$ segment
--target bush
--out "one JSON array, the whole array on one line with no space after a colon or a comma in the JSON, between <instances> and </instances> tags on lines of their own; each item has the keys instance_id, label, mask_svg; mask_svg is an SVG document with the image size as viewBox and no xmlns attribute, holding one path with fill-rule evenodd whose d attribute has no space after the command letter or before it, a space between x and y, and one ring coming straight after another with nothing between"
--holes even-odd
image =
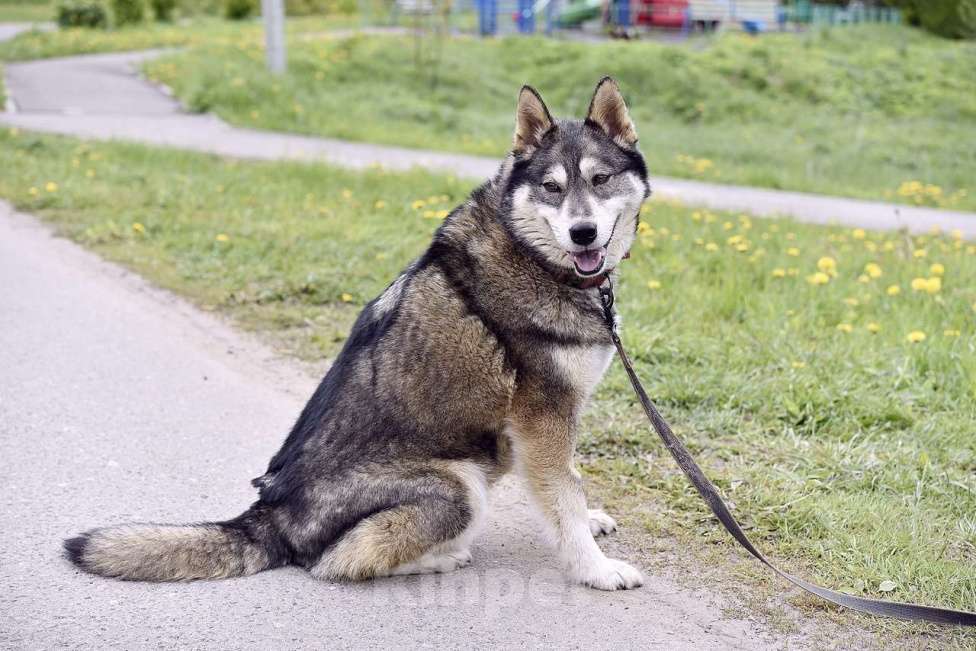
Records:
<instances>
[{"instance_id":1,"label":"bush","mask_svg":"<svg viewBox=\"0 0 976 651\"><path fill-rule=\"evenodd\" d=\"M177 6L177 0L150 0L150 4L156 21L163 22L169 22L172 20L173 14Z\"/></svg>"},{"instance_id":2,"label":"bush","mask_svg":"<svg viewBox=\"0 0 976 651\"><path fill-rule=\"evenodd\" d=\"M285 0L285 6L286 14L292 16L346 14L353 13L358 9L355 0Z\"/></svg>"},{"instance_id":3,"label":"bush","mask_svg":"<svg viewBox=\"0 0 976 651\"><path fill-rule=\"evenodd\" d=\"M889 0L887 3L902 9L908 22L920 25L927 30L945 37L954 38L976 38L976 0Z\"/></svg>"},{"instance_id":4,"label":"bush","mask_svg":"<svg viewBox=\"0 0 976 651\"><path fill-rule=\"evenodd\" d=\"M145 17L145 9L144 0L112 0L113 14L115 25L120 26L141 23Z\"/></svg>"},{"instance_id":5,"label":"bush","mask_svg":"<svg viewBox=\"0 0 976 651\"><path fill-rule=\"evenodd\" d=\"M64 0L57 5L56 12L57 24L62 28L82 27L89 28L106 28L108 24L108 15L103 5L99 2L80 0Z\"/></svg>"},{"instance_id":6,"label":"bush","mask_svg":"<svg viewBox=\"0 0 976 651\"><path fill-rule=\"evenodd\" d=\"M224 7L224 14L226 18L233 20L241 20L249 18L253 14L257 13L256 0L226 0Z\"/></svg>"}]
</instances>

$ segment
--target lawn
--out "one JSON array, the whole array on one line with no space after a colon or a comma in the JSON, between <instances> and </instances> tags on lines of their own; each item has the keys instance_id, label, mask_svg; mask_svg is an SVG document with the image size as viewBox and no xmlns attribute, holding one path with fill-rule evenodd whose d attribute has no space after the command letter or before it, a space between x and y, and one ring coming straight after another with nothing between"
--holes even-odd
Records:
<instances>
[{"instance_id":1,"label":"lawn","mask_svg":"<svg viewBox=\"0 0 976 651\"><path fill-rule=\"evenodd\" d=\"M690 43L628 42L581 43L539 38L416 40L412 37L360 36L344 40L291 42L289 75L275 79L263 70L257 41L213 44L168 57L147 65L150 76L169 85L194 110L213 111L236 124L406 146L500 156L509 142L515 94L523 83L535 84L556 115L583 116L594 84L604 73L616 75L628 97L651 168L657 174L935 206L976 209L976 145L971 135L976 128L976 44L944 40L904 26L865 26L754 38L735 33Z\"/></svg>"},{"instance_id":2,"label":"lawn","mask_svg":"<svg viewBox=\"0 0 976 651\"><path fill-rule=\"evenodd\" d=\"M6 42L0 42L0 61L16 61L101 52L112 52L209 44L229 48L237 47L254 51L263 45L263 26L259 20L231 21L206 16L188 17L172 23L145 22L139 25L116 29L89 29L79 28L50 31L35 30L22 34ZM291 39L313 38L318 32L359 26L360 18L347 15L328 16L294 17L288 19L287 30Z\"/></svg>"},{"instance_id":3,"label":"lawn","mask_svg":"<svg viewBox=\"0 0 976 651\"><path fill-rule=\"evenodd\" d=\"M52 21L54 17L53 3L49 0L0 0L0 22L45 22Z\"/></svg>"},{"instance_id":4,"label":"lawn","mask_svg":"<svg viewBox=\"0 0 976 651\"><path fill-rule=\"evenodd\" d=\"M618 296L626 343L650 393L729 499L755 542L786 566L814 580L859 594L976 610L976 285L976 246L949 233L920 236L801 225L785 220L762 220L657 202L648 204L633 256L623 267ZM464 181L424 173L354 172L320 165L249 163L131 145L90 143L4 131L0 133L0 196L52 223L62 234L268 337L285 350L305 358L324 359L336 354L357 311L421 251L448 209L460 202L471 187ZM587 415L580 449L583 472L629 531L642 531L639 541L677 540L684 554L727 562L732 545L648 429L616 363ZM901 633L918 628L860 619L857 624ZM761 585L760 570L751 563L740 569L748 585ZM958 635L930 640L967 646L975 639ZM645 567L655 563L653 550L638 558Z\"/></svg>"}]
</instances>

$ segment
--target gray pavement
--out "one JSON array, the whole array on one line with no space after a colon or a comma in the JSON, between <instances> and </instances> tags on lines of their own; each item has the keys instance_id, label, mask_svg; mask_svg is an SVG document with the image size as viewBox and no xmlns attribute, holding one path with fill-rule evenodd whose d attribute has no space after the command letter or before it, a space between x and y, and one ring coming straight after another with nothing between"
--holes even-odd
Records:
<instances>
[{"instance_id":1,"label":"gray pavement","mask_svg":"<svg viewBox=\"0 0 976 651\"><path fill-rule=\"evenodd\" d=\"M0 114L0 124L38 131L64 134L95 139L118 139L213 153L226 156L255 159L321 160L355 169L375 165L398 170L417 166L476 179L484 179L496 171L499 161L495 159L236 128L211 115L189 114L178 103L137 75L136 66L155 52L79 56L7 65L6 72L8 93L13 99L18 112ZM905 228L913 232L927 232L935 226L945 231L960 230L969 238L976 238L976 214L756 188L723 185L652 176L656 196L714 209L745 211L758 216L787 215L804 222L841 224L879 230Z\"/></svg>"},{"instance_id":2,"label":"gray pavement","mask_svg":"<svg viewBox=\"0 0 976 651\"><path fill-rule=\"evenodd\" d=\"M730 604L717 594L690 589L665 576L651 576L643 589L622 593L602 593L565 584L528 513L520 487L508 482L493 491L493 517L474 549L474 565L449 575L391 579L356 585L321 582L292 567L241 579L187 584L124 583L81 574L61 558L60 539L90 527L127 521L196 521L234 516L256 497L247 480L261 474L323 370L299 366L216 319L65 240L52 236L43 225L0 204L0 505L0 648L213 648L484 647L657 649L794 648L811 644L809 636L772 634L753 622L722 615Z\"/></svg>"}]
</instances>

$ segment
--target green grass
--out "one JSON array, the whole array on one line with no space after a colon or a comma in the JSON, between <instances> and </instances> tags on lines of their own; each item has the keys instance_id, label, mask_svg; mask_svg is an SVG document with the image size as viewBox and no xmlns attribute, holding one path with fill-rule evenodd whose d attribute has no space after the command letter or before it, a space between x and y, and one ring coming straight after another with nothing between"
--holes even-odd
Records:
<instances>
[{"instance_id":1,"label":"green grass","mask_svg":"<svg viewBox=\"0 0 976 651\"><path fill-rule=\"evenodd\" d=\"M53 20L55 11L53 7L53 3L48 0L0 0L0 22L45 22Z\"/></svg>"},{"instance_id":2,"label":"green grass","mask_svg":"<svg viewBox=\"0 0 976 651\"><path fill-rule=\"evenodd\" d=\"M149 75L172 86L182 100L195 110L213 111L236 124L406 146L490 155L502 154L511 138L515 94L523 83L535 84L556 115L583 117L595 82L606 73L619 78L637 123L643 149L654 173L731 183L960 208L976 209L976 150L970 136L976 127L976 43L946 41L906 27L862 26L823 32L769 35L758 39L736 34L684 44L649 42L580 43L538 38L477 39L465 38L417 42L411 37L356 37L344 41L292 43L289 72L283 79L272 78L258 64L262 52L247 42L196 48L147 65ZM908 181L920 182L922 189L897 191Z\"/></svg>"},{"instance_id":3,"label":"green grass","mask_svg":"<svg viewBox=\"0 0 976 651\"><path fill-rule=\"evenodd\" d=\"M650 393L730 500L753 540L785 565L811 579L859 594L976 610L976 285L976 247L949 234L912 237L896 233L879 234L698 211L677 204L651 203L633 257L623 266L618 296L626 344ZM0 195L50 222L63 234L210 309L217 309L302 357L318 359L336 354L359 307L374 296L423 248L439 222L437 212L459 203L469 189L465 182L424 173L353 172L319 165L244 163L187 153L117 144L97 144L4 131L0 133ZM580 449L585 473L630 531L640 528L641 549L671 537L690 563L733 549L643 421L618 364L613 366L585 420ZM856 620L861 625L902 635L921 629L875 620ZM941 631L928 641L970 646L975 638ZM750 586L763 583L758 565L740 568ZM822 267L826 285L808 282ZM917 277L934 292L911 290ZM926 334L919 344L906 340L914 330ZM883 580L896 583L893 592L878 592ZM652 565L653 551L637 560ZM722 568L730 554L718 554Z\"/></svg>"},{"instance_id":4,"label":"green grass","mask_svg":"<svg viewBox=\"0 0 976 651\"><path fill-rule=\"evenodd\" d=\"M116 29L89 29L79 28L50 31L36 30L21 34L11 40L0 43L0 61L16 61L101 52L111 52L210 44L228 48L237 47L255 50L263 45L263 27L259 20L231 21L202 16L184 19L173 23L160 23L148 21L140 25ZM358 26L361 21L357 16L335 15L326 17L292 17L287 20L287 32L294 41L315 37L318 32Z\"/></svg>"}]
</instances>

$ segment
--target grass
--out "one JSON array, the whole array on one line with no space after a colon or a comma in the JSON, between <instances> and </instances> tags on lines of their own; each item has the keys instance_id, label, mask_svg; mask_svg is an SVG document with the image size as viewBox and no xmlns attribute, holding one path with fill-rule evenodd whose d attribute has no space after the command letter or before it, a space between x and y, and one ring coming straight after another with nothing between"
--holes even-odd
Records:
<instances>
[{"instance_id":1,"label":"grass","mask_svg":"<svg viewBox=\"0 0 976 651\"><path fill-rule=\"evenodd\" d=\"M78 28L52 31L32 30L0 44L0 61L18 61L101 52L131 51L155 48L178 47L209 44L227 47L239 46L253 50L259 48L263 42L263 27L259 20L231 21L211 17L202 16L183 19L172 23L160 23L148 21L140 25L108 30ZM318 32L359 26L359 18L347 15L334 15L326 17L290 17L287 22L287 32L292 39L309 38Z\"/></svg>"},{"instance_id":2,"label":"grass","mask_svg":"<svg viewBox=\"0 0 976 651\"><path fill-rule=\"evenodd\" d=\"M917 236L822 227L701 211L674 204L652 203L617 292L626 344L650 393L734 506L753 540L774 558L812 580L864 595L976 610L976 275L976 246L948 234ZM423 248L440 221L437 214L461 201L470 187L457 179L423 173L354 172L319 165L248 163L122 144L97 144L4 131L0 133L0 195L52 223L62 234L136 270L157 283L272 337L282 348L308 359L334 356L360 306L377 294ZM585 474L630 529L640 526L643 540L675 538L684 554L705 560L732 546L647 428L618 365L613 366L585 420L580 449ZM976 639L960 632L928 631L936 644L971 645ZM863 619L864 625L902 635L927 629ZM761 570L749 563L740 572L758 584Z\"/></svg>"},{"instance_id":3,"label":"grass","mask_svg":"<svg viewBox=\"0 0 976 651\"><path fill-rule=\"evenodd\" d=\"M48 0L0 0L0 22L44 22L51 21L54 16L53 4Z\"/></svg>"},{"instance_id":4,"label":"grass","mask_svg":"<svg viewBox=\"0 0 976 651\"><path fill-rule=\"evenodd\" d=\"M947 207L976 209L976 151L969 136L976 126L976 43L951 42L902 26L861 26L830 31L750 37L736 33L688 44L649 42L580 43L538 38L415 40L411 37L376 36L291 44L289 74L281 79L270 77L258 63L262 55L255 43L231 43L197 48L148 64L149 75L173 87L180 98L194 110L213 111L236 124L406 146L500 156L510 139L514 98L523 82L535 85L557 115L583 116L595 81L607 73L617 76L628 96L644 150L654 173L715 181Z\"/></svg>"}]
</instances>

